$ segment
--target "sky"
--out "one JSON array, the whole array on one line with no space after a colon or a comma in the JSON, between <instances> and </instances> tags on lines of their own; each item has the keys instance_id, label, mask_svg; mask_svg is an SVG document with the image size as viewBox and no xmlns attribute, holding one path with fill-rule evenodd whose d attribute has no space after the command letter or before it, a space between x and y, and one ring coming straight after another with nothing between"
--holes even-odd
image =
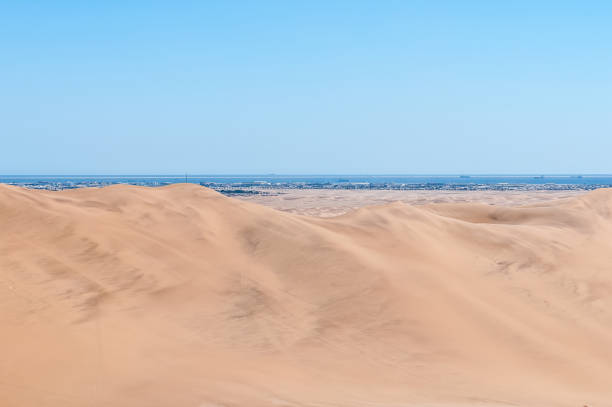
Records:
<instances>
[{"instance_id":1,"label":"sky","mask_svg":"<svg viewBox=\"0 0 612 407\"><path fill-rule=\"evenodd\" d=\"M0 174L306 174L429 174L612 173L612 1L412 1L408 0L244 1L0 1Z\"/></svg>"}]
</instances>

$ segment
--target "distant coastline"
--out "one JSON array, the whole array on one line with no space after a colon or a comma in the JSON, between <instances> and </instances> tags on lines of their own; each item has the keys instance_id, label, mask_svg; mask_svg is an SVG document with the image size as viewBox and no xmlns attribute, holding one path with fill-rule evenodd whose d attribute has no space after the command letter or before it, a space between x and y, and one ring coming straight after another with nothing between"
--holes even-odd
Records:
<instances>
[{"instance_id":1,"label":"distant coastline","mask_svg":"<svg viewBox=\"0 0 612 407\"><path fill-rule=\"evenodd\" d=\"M154 187L186 182L202 185L228 195L245 194L265 194L267 190L292 189L326 189L411 190L446 190L469 191L495 190L506 191L559 190L590 190L612 187L612 175L472 175L468 174L446 175L277 175L273 174L259 175L186 175L53 175L46 176L28 175L0 175L0 183L4 183L34 189L57 190L90 187L102 187L117 184L127 184Z\"/></svg>"}]
</instances>

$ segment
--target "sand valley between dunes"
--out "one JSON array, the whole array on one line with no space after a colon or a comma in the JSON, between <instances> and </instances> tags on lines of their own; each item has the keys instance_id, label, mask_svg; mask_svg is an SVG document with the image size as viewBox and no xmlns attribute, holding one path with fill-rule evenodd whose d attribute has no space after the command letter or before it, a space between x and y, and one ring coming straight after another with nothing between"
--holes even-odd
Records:
<instances>
[{"instance_id":1,"label":"sand valley between dunes","mask_svg":"<svg viewBox=\"0 0 612 407\"><path fill-rule=\"evenodd\" d=\"M358 190L336 189L255 189L261 194L237 194L235 198L260 204L291 213L323 217L328 217L341 215L364 206L381 205L396 202L401 202L413 205L421 205L439 203L472 203L511 206L523 206L553 200L565 199L582 195L585 191L573 190L494 191L491 190L475 191L429 190L372 190L362 189Z\"/></svg>"},{"instance_id":2,"label":"sand valley between dunes","mask_svg":"<svg viewBox=\"0 0 612 407\"><path fill-rule=\"evenodd\" d=\"M267 406L352 407L569 406L612 407L612 190L512 197L482 194L483 199L410 199L364 207L352 201L338 209L324 199L292 207L234 199L195 185L180 184L159 188L124 186L51 192L0 185L0 406L5 407L210 407ZM372 197L368 203L398 199Z\"/></svg>"}]
</instances>

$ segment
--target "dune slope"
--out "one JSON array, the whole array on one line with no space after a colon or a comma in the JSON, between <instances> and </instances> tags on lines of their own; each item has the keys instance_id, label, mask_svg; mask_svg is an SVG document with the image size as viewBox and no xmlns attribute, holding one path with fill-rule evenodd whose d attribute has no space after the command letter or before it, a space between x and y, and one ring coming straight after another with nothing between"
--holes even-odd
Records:
<instances>
[{"instance_id":1,"label":"dune slope","mask_svg":"<svg viewBox=\"0 0 612 407\"><path fill-rule=\"evenodd\" d=\"M576 198L527 207L509 208L472 204L442 204L417 207L399 203L365 208L334 218L309 218L231 199L196 185L176 185L160 188L124 186L56 192L27 190L0 184L0 398L2 406L381 406L612 406L612 190L601 190Z\"/></svg>"}]
</instances>

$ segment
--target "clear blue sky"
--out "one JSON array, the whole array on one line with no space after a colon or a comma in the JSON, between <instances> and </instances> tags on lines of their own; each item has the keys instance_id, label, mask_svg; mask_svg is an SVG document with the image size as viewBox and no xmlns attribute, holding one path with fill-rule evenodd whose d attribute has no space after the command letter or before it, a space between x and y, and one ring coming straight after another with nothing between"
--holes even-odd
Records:
<instances>
[{"instance_id":1,"label":"clear blue sky","mask_svg":"<svg viewBox=\"0 0 612 407\"><path fill-rule=\"evenodd\" d=\"M612 173L612 1L383 1L229 1L15 1L0 1L0 174L241 173Z\"/></svg>"}]
</instances>

